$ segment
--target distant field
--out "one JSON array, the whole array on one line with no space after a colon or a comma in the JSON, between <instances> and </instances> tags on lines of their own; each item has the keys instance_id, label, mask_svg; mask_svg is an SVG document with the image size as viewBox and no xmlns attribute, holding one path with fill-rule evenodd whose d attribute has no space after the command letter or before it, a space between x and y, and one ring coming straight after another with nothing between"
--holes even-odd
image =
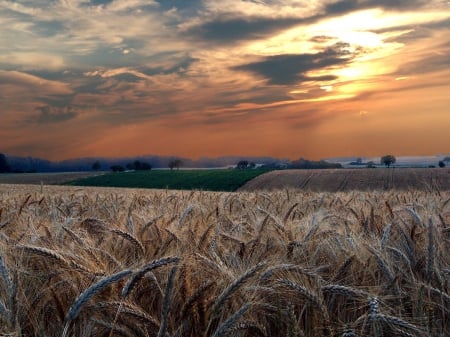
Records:
<instances>
[{"instance_id":1,"label":"distant field","mask_svg":"<svg viewBox=\"0 0 450 337\"><path fill-rule=\"evenodd\" d=\"M104 174L104 172L59 172L55 173L26 173L0 174L0 184L37 184L52 185L56 185L82 178L95 176L100 174Z\"/></svg>"},{"instance_id":2,"label":"distant field","mask_svg":"<svg viewBox=\"0 0 450 337\"><path fill-rule=\"evenodd\" d=\"M450 190L450 173L449 169L415 168L380 168L376 169L344 169L322 170L293 170L273 171L257 177L247 183L238 190L243 191L272 190L291 188L296 188L315 192L319 191L332 192L358 190L362 191L379 190L418 190L427 191L440 190L438 191Z\"/></svg>"},{"instance_id":3,"label":"distant field","mask_svg":"<svg viewBox=\"0 0 450 337\"><path fill-rule=\"evenodd\" d=\"M159 170L130 172L114 173L80 179L67 183L67 185L78 186L120 187L164 189L191 190L224 191L234 191L250 180L268 171L263 169L249 170L217 169L209 169L207 170Z\"/></svg>"}]
</instances>

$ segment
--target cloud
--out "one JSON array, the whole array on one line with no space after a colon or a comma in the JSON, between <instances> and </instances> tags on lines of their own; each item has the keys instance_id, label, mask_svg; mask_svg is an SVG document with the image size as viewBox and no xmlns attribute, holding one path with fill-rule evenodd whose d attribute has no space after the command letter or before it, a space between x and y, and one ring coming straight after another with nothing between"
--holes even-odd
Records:
<instances>
[{"instance_id":1,"label":"cloud","mask_svg":"<svg viewBox=\"0 0 450 337\"><path fill-rule=\"evenodd\" d=\"M448 3L436 0L319 0L157 0L0 0L0 133L16 128L35 137L21 141L34 151L33 142L40 142L44 155L53 141L58 148L58 155L66 156L69 149L75 147L71 139L81 134L94 143L102 143L102 135L110 135L109 145L118 143L113 138L123 130L141 141L151 130L160 135L169 130L182 148L185 144L181 135L198 137L198 130L221 130L230 138L238 128L243 139L252 139L256 145L264 138L258 131L271 132L274 123L282 139L286 130L300 128L306 133L317 125L328 126L335 115L356 115L369 107L374 119L383 105L394 114L404 109L421 89L442 93L447 86L450 55L448 34L449 20ZM428 104L442 104L447 96L439 98ZM399 99L391 105L393 96ZM283 146L293 143L291 138ZM134 129L141 130L134 136Z\"/></svg>"},{"instance_id":2,"label":"cloud","mask_svg":"<svg viewBox=\"0 0 450 337\"><path fill-rule=\"evenodd\" d=\"M83 68L90 65L95 59L113 63L121 62L125 65L124 58L129 59L132 54L149 56L164 51L174 51L174 44L179 45L175 50L179 50L186 44L173 34L173 30L162 29L169 23L169 19L162 14L157 2L145 0L116 0L111 2L102 1L95 4L84 1L46 1L22 2L0 1L0 9L7 9L0 16L0 63L25 69L59 69L71 67ZM135 57L134 62L143 61ZM134 51L127 55L125 50ZM101 59L95 55L101 52ZM135 43L139 48L134 48Z\"/></svg>"},{"instance_id":3,"label":"cloud","mask_svg":"<svg viewBox=\"0 0 450 337\"><path fill-rule=\"evenodd\" d=\"M36 70L40 69L55 70L59 70L64 69L65 65L64 59L61 55L50 54L46 52L34 52L6 52L0 56L0 63L16 69L25 70Z\"/></svg>"},{"instance_id":4,"label":"cloud","mask_svg":"<svg viewBox=\"0 0 450 337\"><path fill-rule=\"evenodd\" d=\"M310 76L306 74L311 71L325 69L329 67L343 65L351 61L354 56L348 50L349 44L338 43L333 46L328 48L321 52L315 53L278 55L265 57L260 61L253 62L246 64L233 67L234 70L251 72L267 79L269 84L284 85L289 85L307 81L330 81L338 78L333 75Z\"/></svg>"},{"instance_id":5,"label":"cloud","mask_svg":"<svg viewBox=\"0 0 450 337\"><path fill-rule=\"evenodd\" d=\"M158 6L158 2L150 0L115 0L106 5L106 9L113 11L119 11L117 12L132 10L148 6Z\"/></svg>"},{"instance_id":6,"label":"cloud","mask_svg":"<svg viewBox=\"0 0 450 337\"><path fill-rule=\"evenodd\" d=\"M403 9L403 10L412 8L416 9L431 3L429 0L340 0L327 4L324 8L326 15L338 15L348 13L353 11L371 8L397 9Z\"/></svg>"},{"instance_id":7,"label":"cloud","mask_svg":"<svg viewBox=\"0 0 450 337\"><path fill-rule=\"evenodd\" d=\"M395 73L400 76L429 73L439 71L447 71L450 67L450 48L447 51L430 55L423 58L419 60L406 63L400 67L401 68Z\"/></svg>"},{"instance_id":8,"label":"cloud","mask_svg":"<svg viewBox=\"0 0 450 337\"><path fill-rule=\"evenodd\" d=\"M122 67L124 68L119 68L107 70L98 70L84 73L84 75L90 77L99 76L103 78L116 77L122 76L125 75L124 80L128 79L132 82L136 80L134 79L139 79L150 80L151 78L150 76L130 68Z\"/></svg>"},{"instance_id":9,"label":"cloud","mask_svg":"<svg viewBox=\"0 0 450 337\"><path fill-rule=\"evenodd\" d=\"M210 42L225 43L235 42L245 40L251 40L263 38L302 23L305 20L293 17L283 18L253 17L238 17L229 15L221 15L220 17L193 25L184 31L185 36L194 36L199 40L206 40Z\"/></svg>"},{"instance_id":10,"label":"cloud","mask_svg":"<svg viewBox=\"0 0 450 337\"><path fill-rule=\"evenodd\" d=\"M75 108L71 106L62 107L56 107L45 105L47 106L39 106L34 109L40 113L36 120L39 124L60 123L65 122L74 119L78 114Z\"/></svg>"},{"instance_id":11,"label":"cloud","mask_svg":"<svg viewBox=\"0 0 450 337\"><path fill-rule=\"evenodd\" d=\"M67 83L58 81L48 80L40 77L25 73L16 71L6 71L0 70L0 87L3 92L10 90L10 95L17 97L23 95L22 98L32 96L37 97L57 95L66 95L74 93Z\"/></svg>"}]
</instances>

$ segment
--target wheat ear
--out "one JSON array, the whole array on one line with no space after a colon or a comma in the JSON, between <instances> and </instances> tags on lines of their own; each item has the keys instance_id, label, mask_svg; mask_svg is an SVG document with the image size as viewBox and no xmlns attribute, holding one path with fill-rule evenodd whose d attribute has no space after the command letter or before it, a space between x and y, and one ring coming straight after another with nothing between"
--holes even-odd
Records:
<instances>
[{"instance_id":1,"label":"wheat ear","mask_svg":"<svg viewBox=\"0 0 450 337\"><path fill-rule=\"evenodd\" d=\"M53 250L41 247L26 245L22 245L20 244L16 246L16 248L24 250L34 254L49 258L55 261L58 261L66 265L70 265L70 262L65 259L62 255L57 252Z\"/></svg>"},{"instance_id":2,"label":"wheat ear","mask_svg":"<svg viewBox=\"0 0 450 337\"><path fill-rule=\"evenodd\" d=\"M251 306L247 303L246 303L237 311L233 314L222 324L219 327L214 334L213 337L220 337L225 335L235 324L245 313L249 308Z\"/></svg>"},{"instance_id":3,"label":"wheat ear","mask_svg":"<svg viewBox=\"0 0 450 337\"><path fill-rule=\"evenodd\" d=\"M175 256L173 257L167 257L152 261L151 263L145 266L133 274L133 276L128 280L123 289L121 295L123 299L127 297L134 287L144 276L148 272L152 270L170 263L177 263L180 259L180 257Z\"/></svg>"},{"instance_id":4,"label":"wheat ear","mask_svg":"<svg viewBox=\"0 0 450 337\"><path fill-rule=\"evenodd\" d=\"M331 284L326 286L321 287L322 292L326 293L337 294L345 296L349 298L365 298L369 295L368 294L367 292L351 288L347 286L339 285L335 284Z\"/></svg>"},{"instance_id":5,"label":"wheat ear","mask_svg":"<svg viewBox=\"0 0 450 337\"><path fill-rule=\"evenodd\" d=\"M278 281L280 282L280 283L297 292L310 302L318 309L322 312L326 320L328 320L328 315L327 311L322 302L316 294L309 290L305 287L299 284L286 279L282 279Z\"/></svg>"},{"instance_id":6,"label":"wheat ear","mask_svg":"<svg viewBox=\"0 0 450 337\"><path fill-rule=\"evenodd\" d=\"M265 265L262 263L257 264L257 265L250 269L238 278L227 287L222 292L218 297L212 307L212 312L213 314L219 311L219 309L226 300L246 282L250 278L255 274L256 274L258 270L262 268Z\"/></svg>"},{"instance_id":7,"label":"wheat ear","mask_svg":"<svg viewBox=\"0 0 450 337\"><path fill-rule=\"evenodd\" d=\"M236 331L244 330L248 331L251 336L260 337L266 337L266 335L262 329L258 324L249 321L245 321L237 324L229 330L231 333Z\"/></svg>"},{"instance_id":8,"label":"wheat ear","mask_svg":"<svg viewBox=\"0 0 450 337\"><path fill-rule=\"evenodd\" d=\"M143 254L145 254L145 249L141 242L135 237L129 233L126 232L119 229L111 229L110 232L118 235L123 238L127 240L131 243Z\"/></svg>"},{"instance_id":9,"label":"wheat ear","mask_svg":"<svg viewBox=\"0 0 450 337\"><path fill-rule=\"evenodd\" d=\"M63 337L67 336L68 330L71 322L77 317L81 310L84 305L95 295L100 291L109 285L118 281L130 275L133 271L127 269L114 274L103 278L94 284L89 287L80 294L70 308L66 316L65 320L65 324L62 336Z\"/></svg>"},{"instance_id":10,"label":"wheat ear","mask_svg":"<svg viewBox=\"0 0 450 337\"><path fill-rule=\"evenodd\" d=\"M214 282L210 281L205 281L204 283L200 285L196 291L187 299L181 310L181 317L185 317L188 312L194 305L201 296L215 284Z\"/></svg>"},{"instance_id":11,"label":"wheat ear","mask_svg":"<svg viewBox=\"0 0 450 337\"><path fill-rule=\"evenodd\" d=\"M391 285L394 281L395 277L393 273L390 268L385 261L377 251L377 250L370 246L368 246L368 249L376 259L378 265L389 282Z\"/></svg>"}]
</instances>

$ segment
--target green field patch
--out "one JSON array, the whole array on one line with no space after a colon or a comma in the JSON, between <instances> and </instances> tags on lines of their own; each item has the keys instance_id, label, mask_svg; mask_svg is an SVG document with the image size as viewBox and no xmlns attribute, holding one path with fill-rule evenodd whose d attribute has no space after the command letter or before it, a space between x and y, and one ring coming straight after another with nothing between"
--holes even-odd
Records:
<instances>
[{"instance_id":1,"label":"green field patch","mask_svg":"<svg viewBox=\"0 0 450 337\"><path fill-rule=\"evenodd\" d=\"M168 189L191 190L220 191L234 191L243 185L248 181L260 175L269 171L268 169L246 169L242 170L236 169L203 169L201 170L160 170L142 171L111 173L103 175L79 179L66 183L66 185L81 186L116 187L139 188Z\"/></svg>"}]
</instances>

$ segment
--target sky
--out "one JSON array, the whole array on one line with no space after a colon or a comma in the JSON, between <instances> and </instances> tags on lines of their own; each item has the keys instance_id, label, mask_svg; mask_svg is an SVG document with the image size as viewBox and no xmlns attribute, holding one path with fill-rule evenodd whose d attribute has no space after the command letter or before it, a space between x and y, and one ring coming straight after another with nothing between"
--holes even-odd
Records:
<instances>
[{"instance_id":1,"label":"sky","mask_svg":"<svg viewBox=\"0 0 450 337\"><path fill-rule=\"evenodd\" d=\"M337 156L420 155L446 154L450 153L450 1L433 0L140 0L0 0L0 152L10 155L30 156L56 160L92 156L115 157L146 155L174 155L193 158L238 155L317 159Z\"/></svg>"}]
</instances>

